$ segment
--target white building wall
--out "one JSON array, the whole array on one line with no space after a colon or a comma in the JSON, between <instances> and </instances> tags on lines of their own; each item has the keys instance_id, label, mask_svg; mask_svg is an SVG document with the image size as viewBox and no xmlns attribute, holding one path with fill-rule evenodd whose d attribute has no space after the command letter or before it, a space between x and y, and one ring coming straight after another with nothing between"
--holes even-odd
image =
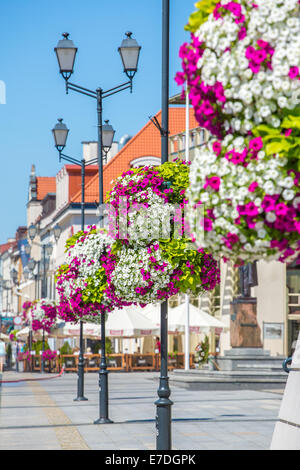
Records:
<instances>
[{"instance_id":1,"label":"white building wall","mask_svg":"<svg viewBox=\"0 0 300 470\"><path fill-rule=\"evenodd\" d=\"M63 167L58 173L56 176L56 211L58 211L68 204L69 200L69 176L67 171L65 167Z\"/></svg>"},{"instance_id":2,"label":"white building wall","mask_svg":"<svg viewBox=\"0 0 300 470\"><path fill-rule=\"evenodd\" d=\"M97 141L91 141L89 142L82 142L83 148L83 159L87 162L98 157L97 156L98 145ZM107 162L117 154L119 150L119 146L118 142L113 142L111 147L107 154Z\"/></svg>"},{"instance_id":3,"label":"white building wall","mask_svg":"<svg viewBox=\"0 0 300 470\"><path fill-rule=\"evenodd\" d=\"M31 224L35 224L37 219L41 215L42 211L42 205L40 201L37 201L33 200L27 203L27 224L28 228Z\"/></svg>"},{"instance_id":4,"label":"white building wall","mask_svg":"<svg viewBox=\"0 0 300 470\"><path fill-rule=\"evenodd\" d=\"M286 264L274 261L270 262L260 261L257 263L258 277L258 286L254 288L252 295L257 297L257 317L259 325L261 329L264 349L270 350L271 355L283 355L286 353L285 336L287 325L287 313L286 272ZM263 322L268 323L284 323L284 333L282 339L263 339Z\"/></svg>"}]
</instances>

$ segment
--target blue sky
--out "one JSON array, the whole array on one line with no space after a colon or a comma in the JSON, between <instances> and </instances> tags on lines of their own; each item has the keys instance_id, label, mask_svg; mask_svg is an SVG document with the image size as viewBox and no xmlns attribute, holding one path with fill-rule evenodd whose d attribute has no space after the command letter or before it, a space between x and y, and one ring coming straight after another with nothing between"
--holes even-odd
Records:
<instances>
[{"instance_id":1,"label":"blue sky","mask_svg":"<svg viewBox=\"0 0 300 470\"><path fill-rule=\"evenodd\" d=\"M81 157L82 140L96 140L96 102L92 99L71 91L66 96L63 78L59 74L54 49L63 32L68 32L78 49L72 82L95 90L99 86L106 90L127 80L122 69L120 57L117 51L126 31L130 30L142 47L138 72L134 80L133 94L126 90L104 101L104 119L109 119L116 132L115 137L117 141L125 134L134 135L161 106L161 0L148 1L142 0L115 0L110 2L106 0L13 0L1 2L0 15L0 80L6 84L6 104L0 104L1 212L0 243L5 243L8 237L14 236L18 226L26 224L26 206L30 169L34 162L38 176L55 176L61 166L53 141L51 131L58 118L62 117L70 129L66 153L75 157ZM170 23L170 96L180 91L173 78L180 65L178 54L179 46L190 37L184 28L190 14L194 9L195 0L171 0Z\"/></svg>"}]
</instances>

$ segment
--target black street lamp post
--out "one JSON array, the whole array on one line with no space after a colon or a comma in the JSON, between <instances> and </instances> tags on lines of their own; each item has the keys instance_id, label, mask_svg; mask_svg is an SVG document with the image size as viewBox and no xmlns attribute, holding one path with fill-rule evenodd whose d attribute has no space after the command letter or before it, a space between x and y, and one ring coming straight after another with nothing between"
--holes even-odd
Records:
<instances>
[{"instance_id":1,"label":"black street lamp post","mask_svg":"<svg viewBox=\"0 0 300 470\"><path fill-rule=\"evenodd\" d=\"M62 121L62 119L58 119L58 122L55 126L52 131L54 137L55 145L59 153L59 161L64 160L79 166L81 167L81 230L84 231L85 225L85 167L91 165L98 163L98 157L87 162L83 159L80 160L69 156L62 153L63 149L65 148L68 134L69 131L66 126ZM83 321L80 319L80 350L78 360L78 373L77 396L74 400L77 401L85 401L88 399L84 395L84 365L83 342ZM110 140L106 139L106 151L108 152L112 144L114 133L112 126L109 126L110 130Z\"/></svg>"},{"instance_id":2,"label":"black street lamp post","mask_svg":"<svg viewBox=\"0 0 300 470\"><path fill-rule=\"evenodd\" d=\"M34 239L37 233L37 228L35 225L31 224L28 229L28 235L30 239L32 244L39 246L41 249L41 261L37 261L38 267L38 274L39 275L35 276L36 281L40 276L40 265L42 265L41 288L41 296L44 300L47 296L47 281L48 259L52 253L53 247L50 243L46 244L41 244L34 241ZM43 354L45 350L45 332L43 328L42 343L41 373L44 373L44 363ZM61 228L57 225L53 228L53 232L56 242L59 237L61 232ZM32 273L34 270L36 265L36 261L32 258L28 261L28 268ZM30 254L30 249L27 249L27 254Z\"/></svg>"},{"instance_id":3,"label":"black street lamp post","mask_svg":"<svg viewBox=\"0 0 300 470\"><path fill-rule=\"evenodd\" d=\"M18 274L17 270L13 267L10 272L11 278L13 285L17 287L18 289L19 283ZM19 349L18 342L17 340L16 351L16 372L19 372L19 364L18 359Z\"/></svg>"},{"instance_id":4,"label":"black street lamp post","mask_svg":"<svg viewBox=\"0 0 300 470\"><path fill-rule=\"evenodd\" d=\"M11 280L9 279L3 279L3 277L4 276L0 275L0 281L1 295L2 309L1 314L1 318L0 323L1 321L0 334L2 331L2 314L4 310L3 308L4 298L4 289L6 292L6 317L8 314L8 304L9 306L8 297L8 291L12 289L11 282Z\"/></svg>"},{"instance_id":5,"label":"black street lamp post","mask_svg":"<svg viewBox=\"0 0 300 470\"><path fill-rule=\"evenodd\" d=\"M72 90L95 99L97 103L98 141L98 148L99 186L100 227L103 227L103 149L105 149L105 133L106 129L102 121L103 99L127 89L132 92L132 80L138 68L138 61L141 48L132 36L132 32L127 32L126 36L118 50L121 57L125 73L129 79L127 82L112 88L105 91L100 87L95 90L88 89L70 82L69 79L73 71L77 49L69 38L68 32L63 34L63 39L59 41L55 51L57 56L60 72L65 80L66 86L66 94L70 90ZM100 416L94 423L99 424L112 423L108 416L108 375L106 359L105 342L105 315L101 313L101 358L99 374L99 400L100 408L99 412Z\"/></svg>"},{"instance_id":6,"label":"black street lamp post","mask_svg":"<svg viewBox=\"0 0 300 470\"><path fill-rule=\"evenodd\" d=\"M173 403L169 398L171 393L169 386L168 369L168 302L164 301L161 305L161 363L159 384L158 393L158 399L155 403L156 407L156 444L157 450L171 450L172 445L171 440L171 407ZM160 130L161 134L161 162L162 164L168 161L168 148L169 120L168 116L169 100L169 0L163 0L162 9L162 117Z\"/></svg>"}]
</instances>

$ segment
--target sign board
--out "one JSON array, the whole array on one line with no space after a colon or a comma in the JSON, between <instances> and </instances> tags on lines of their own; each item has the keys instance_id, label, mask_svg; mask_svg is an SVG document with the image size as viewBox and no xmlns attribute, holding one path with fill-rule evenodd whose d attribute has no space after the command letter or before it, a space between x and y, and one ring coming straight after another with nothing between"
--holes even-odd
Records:
<instances>
[{"instance_id":1,"label":"sign board","mask_svg":"<svg viewBox=\"0 0 300 470\"><path fill-rule=\"evenodd\" d=\"M123 330L109 330L110 336L123 336Z\"/></svg>"},{"instance_id":2,"label":"sign board","mask_svg":"<svg viewBox=\"0 0 300 470\"><path fill-rule=\"evenodd\" d=\"M22 317L18 316L14 317L13 321L15 326L20 326L22 323Z\"/></svg>"},{"instance_id":3,"label":"sign board","mask_svg":"<svg viewBox=\"0 0 300 470\"><path fill-rule=\"evenodd\" d=\"M284 324L282 323L270 323L264 322L263 325L263 335L264 339L277 339L281 340L283 339L284 331Z\"/></svg>"}]
</instances>

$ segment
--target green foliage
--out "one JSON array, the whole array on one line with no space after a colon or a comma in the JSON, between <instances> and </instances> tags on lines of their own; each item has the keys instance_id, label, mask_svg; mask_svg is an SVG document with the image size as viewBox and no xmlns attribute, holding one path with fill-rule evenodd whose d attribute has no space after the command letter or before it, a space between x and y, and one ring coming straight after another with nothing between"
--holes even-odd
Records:
<instances>
[{"instance_id":1,"label":"green foliage","mask_svg":"<svg viewBox=\"0 0 300 470\"><path fill-rule=\"evenodd\" d=\"M106 337L105 339L105 343L106 353L109 354L107 355L112 354L112 342L110 338ZM101 350L101 347L100 348Z\"/></svg>"},{"instance_id":2,"label":"green foliage","mask_svg":"<svg viewBox=\"0 0 300 470\"><path fill-rule=\"evenodd\" d=\"M72 354L72 349L68 342L64 342L63 346L59 349L60 353L60 355L67 355Z\"/></svg>"},{"instance_id":3,"label":"green foliage","mask_svg":"<svg viewBox=\"0 0 300 470\"><path fill-rule=\"evenodd\" d=\"M178 351L173 351L175 352L169 352L168 355L170 359L173 359L177 357L178 355Z\"/></svg>"},{"instance_id":4,"label":"green foliage","mask_svg":"<svg viewBox=\"0 0 300 470\"><path fill-rule=\"evenodd\" d=\"M160 240L160 245L164 259L170 262L172 266L176 267L184 273L180 277L180 281L176 281L175 284L178 288L180 283L180 290L184 293L191 290L196 294L200 294L203 290L199 281L201 274L203 263L203 254L195 250L189 248L189 241L184 239L179 239L167 240L164 239ZM193 266L192 270L190 266Z\"/></svg>"},{"instance_id":5,"label":"green foliage","mask_svg":"<svg viewBox=\"0 0 300 470\"><path fill-rule=\"evenodd\" d=\"M7 357L9 360L12 356L12 348L11 343L8 343L6 351Z\"/></svg>"},{"instance_id":6,"label":"green foliage","mask_svg":"<svg viewBox=\"0 0 300 470\"><path fill-rule=\"evenodd\" d=\"M112 354L113 350L112 349L112 342L110 338L108 337L105 338L105 343L106 355L108 355ZM101 350L101 341L94 341L91 347L93 353L96 354Z\"/></svg>"},{"instance_id":7,"label":"green foliage","mask_svg":"<svg viewBox=\"0 0 300 470\"><path fill-rule=\"evenodd\" d=\"M104 291L107 287L107 279L104 268L101 268L96 272L94 277L88 277L85 281L87 285L85 289L82 292L82 299L85 304L92 303L101 303Z\"/></svg>"},{"instance_id":8,"label":"green foliage","mask_svg":"<svg viewBox=\"0 0 300 470\"><path fill-rule=\"evenodd\" d=\"M10 335L14 335L14 339L12 340L16 341L17 339L16 332L17 334L18 330L14 329L10 331Z\"/></svg>"},{"instance_id":9,"label":"green foliage","mask_svg":"<svg viewBox=\"0 0 300 470\"><path fill-rule=\"evenodd\" d=\"M300 112L299 108L294 110L287 110L283 112L284 117L279 128L274 128L268 125L264 124L255 127L252 131L255 137L259 136L262 137L265 152L268 157L276 153L277 154L288 159L287 169L295 169L300 171ZM285 135L286 130L291 130L290 135Z\"/></svg>"},{"instance_id":10,"label":"green foliage","mask_svg":"<svg viewBox=\"0 0 300 470\"><path fill-rule=\"evenodd\" d=\"M37 356L43 349L43 341L41 340L39 340L32 343L32 350L36 352L35 353ZM46 339L44 342L44 350L50 349L49 345Z\"/></svg>"},{"instance_id":11,"label":"green foliage","mask_svg":"<svg viewBox=\"0 0 300 470\"><path fill-rule=\"evenodd\" d=\"M78 240L85 235L84 232L85 231L80 230L80 231L73 235L68 239L67 239L65 247L65 252L67 252L68 251L70 247L75 245L77 241ZM97 233L97 230L95 229L91 229L89 233Z\"/></svg>"},{"instance_id":12,"label":"green foliage","mask_svg":"<svg viewBox=\"0 0 300 470\"><path fill-rule=\"evenodd\" d=\"M206 21L207 21L208 15L212 13L215 7L218 2L218 0L201 0L195 4L195 7L199 9L198 10L192 13L190 16L188 24L185 27L186 30L192 32L192 33L196 32L201 25L202 24Z\"/></svg>"},{"instance_id":13,"label":"green foliage","mask_svg":"<svg viewBox=\"0 0 300 470\"><path fill-rule=\"evenodd\" d=\"M207 363L209 354L209 339L207 335L206 335L203 341L197 345L196 349L195 358L195 362L199 364L200 365Z\"/></svg>"},{"instance_id":14,"label":"green foliage","mask_svg":"<svg viewBox=\"0 0 300 470\"><path fill-rule=\"evenodd\" d=\"M179 193L188 188L189 184L189 167L187 164L183 164L180 160L175 162L167 162L157 167L158 173L159 171L159 176L163 178L167 182L171 182L170 186L173 190L172 194L169 193L169 203L180 203L184 197Z\"/></svg>"},{"instance_id":15,"label":"green foliage","mask_svg":"<svg viewBox=\"0 0 300 470\"><path fill-rule=\"evenodd\" d=\"M55 282L57 282L57 279L61 276L67 273L69 269L69 265L67 264L63 264L61 265L60 265L55 274Z\"/></svg>"}]
</instances>

